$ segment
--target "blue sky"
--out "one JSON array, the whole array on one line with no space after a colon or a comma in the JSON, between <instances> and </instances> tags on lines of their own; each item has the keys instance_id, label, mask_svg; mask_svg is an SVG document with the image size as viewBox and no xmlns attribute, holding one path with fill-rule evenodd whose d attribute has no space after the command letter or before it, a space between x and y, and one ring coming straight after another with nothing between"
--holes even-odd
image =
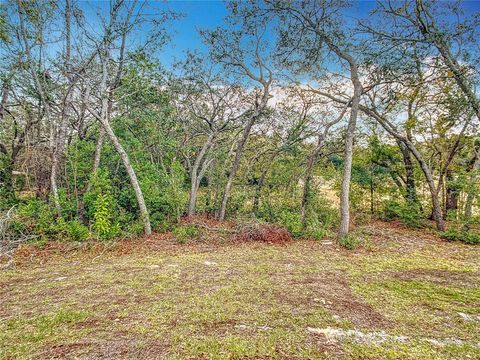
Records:
<instances>
[{"instance_id":1,"label":"blue sky","mask_svg":"<svg viewBox=\"0 0 480 360\"><path fill-rule=\"evenodd\" d=\"M171 27L172 35L172 41L164 48L160 57L163 64L168 66L172 62L173 58L181 59L186 49L202 49L204 48L197 32L197 28L213 28L224 24L223 18L228 14L224 1L193 1L156 1L153 6L167 7L185 15L185 17L172 23ZM356 1L344 16L354 18L367 16L369 11L375 7L375 0L367 0L363 1ZM466 14L480 11L480 0L463 1Z\"/></svg>"},{"instance_id":2,"label":"blue sky","mask_svg":"<svg viewBox=\"0 0 480 360\"><path fill-rule=\"evenodd\" d=\"M164 47L165 55L161 56L162 63L167 64L171 62L174 58L181 58L186 50L191 49L204 49L203 45L196 29L209 28L215 28L224 24L223 18L227 15L227 10L223 1L172 1L167 4L168 7L180 13L184 14L184 17L172 23L172 40Z\"/></svg>"},{"instance_id":3,"label":"blue sky","mask_svg":"<svg viewBox=\"0 0 480 360\"><path fill-rule=\"evenodd\" d=\"M224 1L169 1L158 0L148 2L148 10L154 14L157 9L170 9L183 14L184 17L169 23L168 29L171 34L171 40L157 55L159 59L164 66L168 67L173 63L175 59L179 60L183 58L186 50L205 50L197 31L198 29L207 28L212 28L224 25L224 18L228 12ZM89 1L79 0L78 3L84 12L88 22L94 27L97 20L96 13L98 11L103 15L109 6L110 2L106 0L100 1ZM368 12L375 7L375 0L355 1L352 0L352 7L342 15L351 19L368 16ZM467 14L480 11L480 0L471 0L464 2L465 13Z\"/></svg>"}]
</instances>

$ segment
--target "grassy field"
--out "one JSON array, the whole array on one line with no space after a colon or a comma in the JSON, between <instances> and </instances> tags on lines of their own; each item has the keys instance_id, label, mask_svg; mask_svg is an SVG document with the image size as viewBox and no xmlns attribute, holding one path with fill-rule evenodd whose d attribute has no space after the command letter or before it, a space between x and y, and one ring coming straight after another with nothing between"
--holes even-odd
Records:
<instances>
[{"instance_id":1,"label":"grassy field","mask_svg":"<svg viewBox=\"0 0 480 360\"><path fill-rule=\"evenodd\" d=\"M281 245L192 240L180 245L165 235L113 244L76 247L59 244L40 249L30 246L19 250L16 267L0 272L0 358L153 359L474 359L480 358L480 247L445 242L432 235L390 224L376 223L360 229L364 245L351 252L329 242L298 240Z\"/></svg>"}]
</instances>

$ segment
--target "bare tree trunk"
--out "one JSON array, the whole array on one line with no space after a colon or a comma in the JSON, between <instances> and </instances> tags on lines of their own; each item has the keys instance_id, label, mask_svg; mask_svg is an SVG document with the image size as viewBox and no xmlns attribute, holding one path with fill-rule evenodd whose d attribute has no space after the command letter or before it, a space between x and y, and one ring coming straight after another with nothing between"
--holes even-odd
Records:
<instances>
[{"instance_id":1,"label":"bare tree trunk","mask_svg":"<svg viewBox=\"0 0 480 360\"><path fill-rule=\"evenodd\" d=\"M262 173L258 181L253 202L253 206L252 210L254 214L258 214L258 208L260 203L260 199L261 193L269 168L266 168Z\"/></svg>"},{"instance_id":2,"label":"bare tree trunk","mask_svg":"<svg viewBox=\"0 0 480 360\"><path fill-rule=\"evenodd\" d=\"M25 52L29 65L29 69L35 83L36 89L38 91L40 100L45 112L46 121L50 126L50 141L52 161L52 167L57 166L58 160L55 153L56 152L54 128L50 111L50 107L42 84L40 80L32 58L30 46L25 28L25 11L22 0L17 0L18 11L20 23L20 34L22 38ZM59 200L58 190L56 180L56 168L54 171L54 176L50 175L50 188L58 215L61 216L61 208Z\"/></svg>"},{"instance_id":3,"label":"bare tree trunk","mask_svg":"<svg viewBox=\"0 0 480 360\"><path fill-rule=\"evenodd\" d=\"M10 81L9 79L5 79L3 83L2 90L2 97L0 103L0 120L2 120L3 121L9 96L10 90Z\"/></svg>"},{"instance_id":4,"label":"bare tree trunk","mask_svg":"<svg viewBox=\"0 0 480 360\"><path fill-rule=\"evenodd\" d=\"M374 182L372 177L370 180L370 212L372 216L374 213Z\"/></svg>"},{"instance_id":5,"label":"bare tree trunk","mask_svg":"<svg viewBox=\"0 0 480 360\"><path fill-rule=\"evenodd\" d=\"M93 164L92 173L96 173L100 167L101 155L102 150L105 136L105 131L103 127L101 127L99 131L99 134L96 143L95 147L94 160ZM88 187L90 188L91 184L89 183Z\"/></svg>"},{"instance_id":6,"label":"bare tree trunk","mask_svg":"<svg viewBox=\"0 0 480 360\"><path fill-rule=\"evenodd\" d=\"M100 115L89 109L90 111L100 122L104 129L106 134L120 157L129 177L130 182L135 193L141 217L144 227L144 231L146 235L150 235L152 231L148 212L141 188L140 187L136 174L130 162L128 155L119 141L108 121L109 115L108 116L109 100L107 88L108 72L107 63L109 58L108 49L104 49L102 54L100 56L102 64L102 79L100 89L102 100L101 113Z\"/></svg>"},{"instance_id":7,"label":"bare tree trunk","mask_svg":"<svg viewBox=\"0 0 480 360\"><path fill-rule=\"evenodd\" d=\"M243 151L245 145L249 136L251 129L257 118L258 114L253 115L255 116L251 116L243 132L242 137L237 144L234 161L228 177L226 185L224 189L221 205L218 218L222 222L225 218L227 204L230 194L230 193L236 173L240 165L241 158Z\"/></svg>"},{"instance_id":8,"label":"bare tree trunk","mask_svg":"<svg viewBox=\"0 0 480 360\"><path fill-rule=\"evenodd\" d=\"M417 203L418 199L416 191L416 187L414 173L414 167L412 161L410 152L403 142L397 140L397 143L401 151L405 170L405 197L408 203Z\"/></svg>"},{"instance_id":9,"label":"bare tree trunk","mask_svg":"<svg viewBox=\"0 0 480 360\"><path fill-rule=\"evenodd\" d=\"M445 218L447 217L450 211L458 211L458 189L454 182L454 178L451 170L448 170L446 174L445 198Z\"/></svg>"},{"instance_id":10,"label":"bare tree trunk","mask_svg":"<svg viewBox=\"0 0 480 360\"><path fill-rule=\"evenodd\" d=\"M445 231L445 226L437 191L430 169L420 153L411 141L407 138L401 135L389 121L374 110L363 105L359 105L359 109L367 115L373 118L391 135L398 140L403 142L407 148L408 148L419 164L424 174L430 191L433 211L432 212L435 219L437 229L440 231ZM339 103L348 104L348 101L332 96L331 94L316 90L316 92Z\"/></svg>"},{"instance_id":11,"label":"bare tree trunk","mask_svg":"<svg viewBox=\"0 0 480 360\"><path fill-rule=\"evenodd\" d=\"M52 193L54 194L55 204L58 216L62 216L62 210L59 202L58 191L57 178L62 158L64 156L69 110L71 99L71 94L73 83L70 73L71 39L71 17L70 0L65 0L65 47L64 74L68 80L68 84L62 105L61 117L58 131L54 137L54 148L52 154L52 160L50 178Z\"/></svg>"},{"instance_id":12,"label":"bare tree trunk","mask_svg":"<svg viewBox=\"0 0 480 360\"><path fill-rule=\"evenodd\" d=\"M281 151L280 149L276 150L269 159L258 181L256 188L256 190L253 202L253 206L252 210L254 214L258 214L258 209L260 202L261 191L263 187L266 177L272 165L274 160L276 157Z\"/></svg>"},{"instance_id":13,"label":"bare tree trunk","mask_svg":"<svg viewBox=\"0 0 480 360\"><path fill-rule=\"evenodd\" d=\"M469 181L469 185L467 193L467 196L465 204L464 213L465 221L469 221L472 216L472 210L473 204L476 194L475 189L475 185L477 181L478 177L478 173L480 170L480 152L476 152L474 164L472 170Z\"/></svg>"},{"instance_id":14,"label":"bare tree trunk","mask_svg":"<svg viewBox=\"0 0 480 360\"><path fill-rule=\"evenodd\" d=\"M199 176L199 170L202 164L202 162L207 152L211 146L215 135L214 133L211 133L202 147L199 153L196 158L191 170L191 183L190 194L189 198L188 211L187 215L191 216L195 215L198 190L201 181L203 176ZM203 166L208 165L204 163Z\"/></svg>"},{"instance_id":15,"label":"bare tree trunk","mask_svg":"<svg viewBox=\"0 0 480 360\"><path fill-rule=\"evenodd\" d=\"M434 43L439 51L447 66L452 72L454 76L456 82L459 87L466 96L478 119L480 119L480 105L479 101L464 75L461 69L460 65L453 55L448 47L444 42L444 40L437 37L435 37ZM427 31L427 36L430 37Z\"/></svg>"},{"instance_id":16,"label":"bare tree trunk","mask_svg":"<svg viewBox=\"0 0 480 360\"><path fill-rule=\"evenodd\" d=\"M105 136L105 129L101 125L95 147L93 167L92 170L92 175L96 174L100 166L101 154ZM78 206L77 211L78 216L82 222L85 222L84 214L85 212L84 195L90 192L92 188L92 179L90 178L87 183L87 186L83 194L82 199L78 202Z\"/></svg>"},{"instance_id":17,"label":"bare tree trunk","mask_svg":"<svg viewBox=\"0 0 480 360\"><path fill-rule=\"evenodd\" d=\"M62 215L62 211L59 199L58 191L57 178L57 172L59 165L59 154L58 143L57 145L53 151L52 155L52 159L50 175L50 183L51 191L53 195L55 207L56 207L57 215L61 217Z\"/></svg>"},{"instance_id":18,"label":"bare tree trunk","mask_svg":"<svg viewBox=\"0 0 480 360\"><path fill-rule=\"evenodd\" d=\"M352 165L354 133L356 128L356 123L358 115L360 98L362 91L362 87L359 78L357 66L351 64L350 69L351 73L351 77L354 87L354 92L351 103L351 111L345 139L345 145L344 166L342 183L340 201L340 209L341 219L338 237L340 240L347 235L349 231L350 215L349 202L349 198L351 174Z\"/></svg>"},{"instance_id":19,"label":"bare tree trunk","mask_svg":"<svg viewBox=\"0 0 480 360\"><path fill-rule=\"evenodd\" d=\"M411 152L416 159L419 164L426 179L429 189L431 197L432 205L432 214L434 219L436 223L437 230L441 231L445 231L445 225L444 220L442 214L442 209L439 200L438 195L438 191L435 184L431 171L428 165L423 158L423 157L413 144L413 143L399 134L394 131L390 125L386 123L377 115L373 117L375 117L380 123L390 134L403 142ZM371 111L367 110L371 115Z\"/></svg>"},{"instance_id":20,"label":"bare tree trunk","mask_svg":"<svg viewBox=\"0 0 480 360\"><path fill-rule=\"evenodd\" d=\"M3 168L0 168L0 175L1 195L8 198L13 201L15 200L15 193L13 185L13 173L15 162L16 154L14 154L15 144L15 138L12 144L12 154L10 158L8 158L8 152L6 146L0 142L0 154L3 154L0 164ZM9 98L10 88L10 84L8 79L3 81L2 95L0 105L0 121L3 121L7 104Z\"/></svg>"},{"instance_id":21,"label":"bare tree trunk","mask_svg":"<svg viewBox=\"0 0 480 360\"><path fill-rule=\"evenodd\" d=\"M442 209L438 197L438 192L430 169L420 153L413 144L408 139L404 138L399 134L395 132L389 124L385 123L381 117L375 114L371 111L369 109L365 108L366 113L374 116L375 119L393 136L402 141L411 152L416 159L419 164L426 179L429 189L431 197L432 205L432 214L434 219L436 223L436 226L439 231L445 231L445 225L444 220L442 214Z\"/></svg>"},{"instance_id":22,"label":"bare tree trunk","mask_svg":"<svg viewBox=\"0 0 480 360\"><path fill-rule=\"evenodd\" d=\"M304 181L303 188L303 193L301 207L301 220L304 227L306 223L306 212L312 190L311 187L312 178L312 174L315 162L323 147L324 143L324 135L320 134L318 138L317 144L308 159L307 164Z\"/></svg>"},{"instance_id":23,"label":"bare tree trunk","mask_svg":"<svg viewBox=\"0 0 480 360\"><path fill-rule=\"evenodd\" d=\"M144 225L144 231L146 235L150 235L152 231L151 232L151 228L148 211L145 202L142 191L139 184L137 177L133 168L130 162L128 155L125 151L123 147L114 133L109 123L103 120L102 124L105 130L106 134L109 138L120 157L129 177L131 185L134 190L139 208L140 212L140 215Z\"/></svg>"}]
</instances>

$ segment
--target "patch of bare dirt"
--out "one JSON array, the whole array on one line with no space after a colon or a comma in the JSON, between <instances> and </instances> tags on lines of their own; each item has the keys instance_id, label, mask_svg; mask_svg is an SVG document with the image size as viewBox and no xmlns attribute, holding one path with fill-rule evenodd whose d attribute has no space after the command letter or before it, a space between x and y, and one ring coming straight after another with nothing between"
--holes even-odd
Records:
<instances>
[{"instance_id":1,"label":"patch of bare dirt","mask_svg":"<svg viewBox=\"0 0 480 360\"><path fill-rule=\"evenodd\" d=\"M326 359L332 359L330 360L339 359L344 359L344 354L342 346L339 342L333 342L328 339L324 334L316 334L310 333L310 335L307 339L306 343L307 347L314 347L324 355Z\"/></svg>"},{"instance_id":2,"label":"patch of bare dirt","mask_svg":"<svg viewBox=\"0 0 480 360\"><path fill-rule=\"evenodd\" d=\"M451 285L459 287L472 287L470 288L478 287L480 278L480 272L467 272L443 270L425 269L418 269L416 270L411 270L399 271L385 274L391 276L396 279L403 280L422 281L426 281L442 285Z\"/></svg>"},{"instance_id":3,"label":"patch of bare dirt","mask_svg":"<svg viewBox=\"0 0 480 360\"><path fill-rule=\"evenodd\" d=\"M126 359L144 360L157 359L164 359L169 353L169 349L168 345L160 341L148 341L146 342L130 338L112 340L108 342L83 342L67 344L61 344L52 346L46 349L35 357L35 359Z\"/></svg>"},{"instance_id":4,"label":"patch of bare dirt","mask_svg":"<svg viewBox=\"0 0 480 360\"><path fill-rule=\"evenodd\" d=\"M296 303L300 300L294 290L295 286L309 287L310 293L314 294L314 298L302 299L311 306L312 302L327 309L331 314L338 317L342 320L347 320L360 327L376 328L380 328L384 329L392 326L391 322L378 312L370 305L360 300L352 291L345 275L334 272L324 272L299 280L291 280L292 289L292 293L285 294L287 301Z\"/></svg>"},{"instance_id":5,"label":"patch of bare dirt","mask_svg":"<svg viewBox=\"0 0 480 360\"><path fill-rule=\"evenodd\" d=\"M82 352L89 348L93 346L94 344L90 342L78 342L80 343L59 344L51 345L50 347L33 358L36 359L63 359L68 358L75 353L82 351Z\"/></svg>"},{"instance_id":6,"label":"patch of bare dirt","mask_svg":"<svg viewBox=\"0 0 480 360\"><path fill-rule=\"evenodd\" d=\"M392 221L388 222L377 220L363 227L362 226L363 231L372 237L377 244L388 244L393 242L405 248L415 247L419 248L423 245L437 243L447 243L432 231L428 229L415 229L407 226L397 221Z\"/></svg>"}]
</instances>

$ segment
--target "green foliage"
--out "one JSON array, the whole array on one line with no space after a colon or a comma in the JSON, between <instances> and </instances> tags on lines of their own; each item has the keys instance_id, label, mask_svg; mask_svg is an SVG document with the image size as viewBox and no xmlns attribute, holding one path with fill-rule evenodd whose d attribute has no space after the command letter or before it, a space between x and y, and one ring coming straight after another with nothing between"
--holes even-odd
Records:
<instances>
[{"instance_id":1,"label":"green foliage","mask_svg":"<svg viewBox=\"0 0 480 360\"><path fill-rule=\"evenodd\" d=\"M55 218L55 212L46 202L39 199L29 199L19 205L17 215L17 221L23 224L21 231L26 233L33 234L45 239L55 238L58 232L58 227Z\"/></svg>"},{"instance_id":2,"label":"green foliage","mask_svg":"<svg viewBox=\"0 0 480 360\"><path fill-rule=\"evenodd\" d=\"M295 198L291 200L279 197L275 203L265 201L261 202L255 217L266 222L275 223L287 229L294 238L304 237L316 239L321 239L330 234L332 228L338 224L339 220L339 216L338 211L329 205L326 200L319 198L319 196L311 196L310 202L307 209L305 224L302 221L300 213L300 207Z\"/></svg>"},{"instance_id":3,"label":"green foliage","mask_svg":"<svg viewBox=\"0 0 480 360\"><path fill-rule=\"evenodd\" d=\"M424 216L419 204L411 202L408 203L396 201L387 201L384 207L384 212L383 216L384 220L389 221L394 219L398 219L405 224L411 227L419 228L424 226Z\"/></svg>"},{"instance_id":4,"label":"green foliage","mask_svg":"<svg viewBox=\"0 0 480 360\"><path fill-rule=\"evenodd\" d=\"M5 10L1 7L0 8L0 41L6 43L10 43L11 41L10 37L8 33L8 28L7 15Z\"/></svg>"},{"instance_id":5,"label":"green foliage","mask_svg":"<svg viewBox=\"0 0 480 360\"><path fill-rule=\"evenodd\" d=\"M460 224L452 224L446 231L441 234L442 237L450 241L458 241L463 242L467 244L474 245L480 244L480 233L476 230L466 228Z\"/></svg>"},{"instance_id":6,"label":"green foliage","mask_svg":"<svg viewBox=\"0 0 480 360\"><path fill-rule=\"evenodd\" d=\"M303 226L300 214L287 211L283 211L278 214L277 223L282 226L286 228L293 237L301 237L303 234Z\"/></svg>"},{"instance_id":7,"label":"green foliage","mask_svg":"<svg viewBox=\"0 0 480 360\"><path fill-rule=\"evenodd\" d=\"M108 196L103 194L99 194L96 200L94 205L95 209L93 216L93 228L97 235L102 239L108 240L118 235L120 229L119 224L113 222L113 213L111 209L111 201Z\"/></svg>"},{"instance_id":8,"label":"green foliage","mask_svg":"<svg viewBox=\"0 0 480 360\"><path fill-rule=\"evenodd\" d=\"M357 248L361 243L361 240L360 235L354 232L350 232L350 233L340 239L339 240L339 244L349 250L353 250Z\"/></svg>"},{"instance_id":9,"label":"green foliage","mask_svg":"<svg viewBox=\"0 0 480 360\"><path fill-rule=\"evenodd\" d=\"M18 208L15 219L12 224L11 230L19 234L29 235L36 235L38 240L42 242L53 239L61 241L65 240L80 241L84 241L88 239L90 235L90 230L77 219L68 221L61 217L57 218L55 210L46 202L39 199L31 199L21 203Z\"/></svg>"},{"instance_id":10,"label":"green foliage","mask_svg":"<svg viewBox=\"0 0 480 360\"><path fill-rule=\"evenodd\" d=\"M180 218L186 207L188 195L183 187L185 176L185 172L182 166L178 162L174 162L171 165L170 173L166 173L153 167L144 166L140 174L140 181L151 217L152 225L155 228L164 228L167 223L176 221ZM137 202L133 198L132 202Z\"/></svg>"},{"instance_id":11,"label":"green foliage","mask_svg":"<svg viewBox=\"0 0 480 360\"><path fill-rule=\"evenodd\" d=\"M110 180L108 171L104 169L99 169L97 172L92 174L90 181L91 186L89 191L85 193L83 198L85 210L85 214L86 218L93 221L94 219L94 215L96 211L96 207L95 203L100 195L104 196L106 201L108 201L110 206L110 212L117 207L114 201L114 190L111 178Z\"/></svg>"},{"instance_id":12,"label":"green foliage","mask_svg":"<svg viewBox=\"0 0 480 360\"><path fill-rule=\"evenodd\" d=\"M194 225L190 224L186 225L178 225L173 228L172 233L175 237L178 243L184 243L188 240L195 239L199 237L200 233L199 229Z\"/></svg>"},{"instance_id":13,"label":"green foliage","mask_svg":"<svg viewBox=\"0 0 480 360\"><path fill-rule=\"evenodd\" d=\"M58 191L60 205L62 210L62 217L65 219L69 220L74 219L77 215L77 203L71 194L68 194L67 189L61 187Z\"/></svg>"},{"instance_id":14,"label":"green foliage","mask_svg":"<svg viewBox=\"0 0 480 360\"><path fill-rule=\"evenodd\" d=\"M132 220L130 221L119 221L119 223L127 224L126 225L126 226L124 230L123 230L126 236L138 236L144 233L144 225L142 221L141 220L137 220L137 221Z\"/></svg>"},{"instance_id":15,"label":"green foliage","mask_svg":"<svg viewBox=\"0 0 480 360\"><path fill-rule=\"evenodd\" d=\"M307 209L306 218L306 222L304 232L304 236L320 240L331 233L331 229L338 226L339 222L339 214L338 210L334 208L324 199L318 196L311 200Z\"/></svg>"},{"instance_id":16,"label":"green foliage","mask_svg":"<svg viewBox=\"0 0 480 360\"><path fill-rule=\"evenodd\" d=\"M78 220L74 220L67 223L67 227L66 229L69 239L75 241L84 241L88 239L90 235L89 229L79 221Z\"/></svg>"},{"instance_id":17,"label":"green foliage","mask_svg":"<svg viewBox=\"0 0 480 360\"><path fill-rule=\"evenodd\" d=\"M11 166L11 159L7 156L1 153L0 154L0 210L7 210L16 203L15 192L14 192L12 175L11 174L12 167Z\"/></svg>"},{"instance_id":18,"label":"green foliage","mask_svg":"<svg viewBox=\"0 0 480 360\"><path fill-rule=\"evenodd\" d=\"M246 205L249 199L250 194L244 191L236 191L231 194L231 195L227 204L227 213L231 216L233 216L246 213L247 208L246 210Z\"/></svg>"},{"instance_id":19,"label":"green foliage","mask_svg":"<svg viewBox=\"0 0 480 360\"><path fill-rule=\"evenodd\" d=\"M308 223L303 232L303 236L309 238L317 240L320 240L324 238L329 235L329 229L319 224L315 224Z\"/></svg>"},{"instance_id":20,"label":"green foliage","mask_svg":"<svg viewBox=\"0 0 480 360\"><path fill-rule=\"evenodd\" d=\"M69 187L65 186L68 193L73 194L77 193L80 189L86 189L88 183L92 177L92 161L95 150L95 142L90 140L77 140L70 145L67 149L66 155L68 160L65 165L67 173L70 175Z\"/></svg>"}]
</instances>

